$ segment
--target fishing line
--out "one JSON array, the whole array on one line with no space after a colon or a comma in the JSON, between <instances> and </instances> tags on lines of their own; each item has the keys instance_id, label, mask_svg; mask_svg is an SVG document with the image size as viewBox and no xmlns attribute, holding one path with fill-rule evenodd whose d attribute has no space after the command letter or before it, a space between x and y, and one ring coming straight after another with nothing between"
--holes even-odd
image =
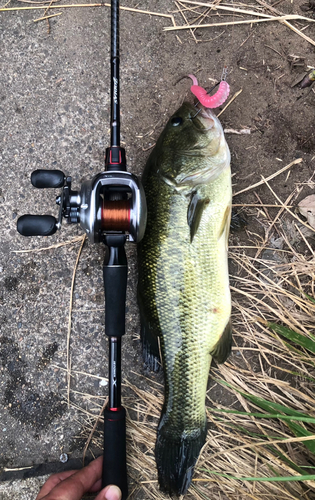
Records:
<instances>
[{"instance_id":1,"label":"fishing line","mask_svg":"<svg viewBox=\"0 0 315 500\"><path fill-rule=\"evenodd\" d=\"M196 117L202 110L202 108L199 108L196 114L192 117L190 118L192 119L196 118ZM196 105L195 106L198 104L199 104L199 100Z\"/></svg>"}]
</instances>

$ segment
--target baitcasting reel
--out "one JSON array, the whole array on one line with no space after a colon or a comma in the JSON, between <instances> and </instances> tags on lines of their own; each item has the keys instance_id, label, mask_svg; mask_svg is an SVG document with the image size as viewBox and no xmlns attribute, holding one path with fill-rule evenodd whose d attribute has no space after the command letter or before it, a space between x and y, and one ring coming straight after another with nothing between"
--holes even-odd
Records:
<instances>
[{"instance_id":1,"label":"baitcasting reel","mask_svg":"<svg viewBox=\"0 0 315 500\"><path fill-rule=\"evenodd\" d=\"M126 238L130 241L136 243L141 240L144 234L146 223L146 202L142 184L136 176L126 171L125 162L125 152L123 148L117 147L111 147L106 150L105 171L96 175L90 180L83 182L80 191L73 191L71 187L72 179L59 170L35 170L31 175L31 184L37 188L63 188L61 195L57 197L56 202L60 207L58 219L50 215L23 215L18 220L17 228L19 233L25 236L48 236L54 234L61 226L63 217L70 224L79 223L92 243L98 243L104 241L104 237L108 235L126 234Z\"/></svg>"},{"instance_id":2,"label":"baitcasting reel","mask_svg":"<svg viewBox=\"0 0 315 500\"><path fill-rule=\"evenodd\" d=\"M105 161L105 171L98 174L91 180L83 182L80 192L71 190L71 177L66 177L61 170L35 170L31 176L31 182L35 188L63 188L61 195L57 197L56 202L60 207L58 220L50 215L24 215L19 218L17 224L17 231L24 236L50 236L60 229L63 217L70 224L79 223L93 243L103 242L106 246L103 270L105 301L105 332L109 339L109 389L108 404L104 411L104 440L102 488L110 484L117 484L122 492L122 500L126 500L128 495L126 456L126 411L121 402L121 339L125 332L125 312L127 277L128 272L126 255L124 247L126 240L137 243L143 238L146 224L146 202L143 187L137 177L126 171L125 150L118 145L107 147Z\"/></svg>"}]
</instances>

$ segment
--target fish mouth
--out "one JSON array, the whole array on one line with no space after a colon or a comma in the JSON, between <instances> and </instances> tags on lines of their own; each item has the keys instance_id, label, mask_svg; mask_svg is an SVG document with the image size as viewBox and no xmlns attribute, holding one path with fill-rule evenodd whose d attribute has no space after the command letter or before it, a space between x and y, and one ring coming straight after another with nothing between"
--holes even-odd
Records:
<instances>
[{"instance_id":1,"label":"fish mouth","mask_svg":"<svg viewBox=\"0 0 315 500\"><path fill-rule=\"evenodd\" d=\"M195 115L191 116L192 121L194 125L198 130L206 132L213 128L215 125L215 121L216 117L211 110L206 108L202 106L195 108Z\"/></svg>"}]
</instances>

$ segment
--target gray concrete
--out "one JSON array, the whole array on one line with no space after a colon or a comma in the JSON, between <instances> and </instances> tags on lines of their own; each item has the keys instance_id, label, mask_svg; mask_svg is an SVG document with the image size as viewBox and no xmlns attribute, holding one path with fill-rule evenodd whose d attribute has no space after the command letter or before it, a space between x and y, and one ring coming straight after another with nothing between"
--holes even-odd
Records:
<instances>
[{"instance_id":1,"label":"gray concrete","mask_svg":"<svg viewBox=\"0 0 315 500\"><path fill-rule=\"evenodd\" d=\"M48 476L43 476L40 478L33 478L25 480L20 480L12 481L0 484L0 500L6 500L9 498L15 498L19 500L33 500L35 499L40 488L44 483Z\"/></svg>"}]
</instances>

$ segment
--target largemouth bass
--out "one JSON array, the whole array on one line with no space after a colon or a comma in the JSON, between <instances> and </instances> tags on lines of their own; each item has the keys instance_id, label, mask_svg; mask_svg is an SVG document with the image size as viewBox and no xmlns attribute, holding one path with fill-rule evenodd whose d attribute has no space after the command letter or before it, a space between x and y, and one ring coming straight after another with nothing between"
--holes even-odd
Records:
<instances>
[{"instance_id":1,"label":"largemouth bass","mask_svg":"<svg viewBox=\"0 0 315 500\"><path fill-rule=\"evenodd\" d=\"M157 370L159 366L159 351L161 351L165 383L165 400L158 429L155 452L160 486L164 492L177 495L184 494L190 485L194 467L206 438L207 428L205 409L205 400L208 376L212 358L223 363L231 351L231 328L230 323L231 305L227 256L232 194L231 189L230 154L220 122L210 110L202 109L197 115L195 106L184 103L168 122L149 158L143 174L143 183L147 199L148 213L146 233L138 248L139 274L138 291L144 359L149 368Z\"/></svg>"}]
</instances>

